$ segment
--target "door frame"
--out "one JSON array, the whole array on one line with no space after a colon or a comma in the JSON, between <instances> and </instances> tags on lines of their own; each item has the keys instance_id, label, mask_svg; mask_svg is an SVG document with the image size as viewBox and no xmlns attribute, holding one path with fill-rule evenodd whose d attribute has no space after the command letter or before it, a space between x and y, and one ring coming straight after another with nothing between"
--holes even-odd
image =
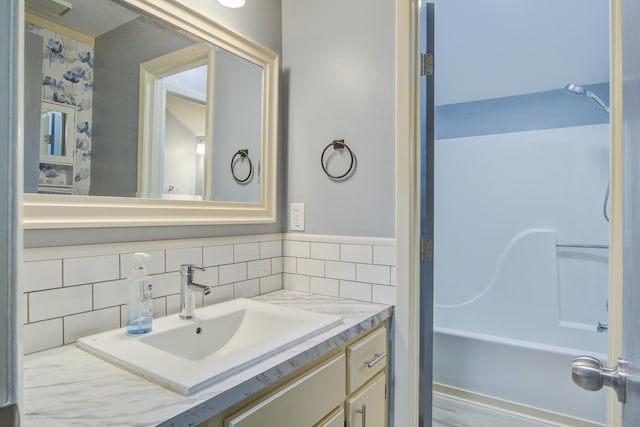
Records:
<instances>
[{"instance_id":1,"label":"door frame","mask_svg":"<svg viewBox=\"0 0 640 427\"><path fill-rule=\"evenodd\" d=\"M610 164L611 196L609 268L609 297L608 301L609 315L609 335L608 364L613 365L618 358L622 356L622 334L623 322L622 317L623 273L623 194L624 174L623 165L624 155L623 91L622 8L622 0L610 0ZM617 400L615 392L609 388L607 393L607 425L611 427L620 426L622 421L622 407Z\"/></svg>"},{"instance_id":2,"label":"door frame","mask_svg":"<svg viewBox=\"0 0 640 427\"><path fill-rule=\"evenodd\" d=\"M397 285L395 322L394 363L395 375L393 420L396 426L405 425L409 426L418 425L419 399L418 381L419 375L419 251L419 170L420 149L419 145L417 76L418 16L419 0L396 0L396 143L396 205ZM622 0L610 0L610 126L611 144L610 159L611 197L609 275L609 361L617 360L622 351L622 263L623 241L622 201L623 193L623 124L622 95L623 91L622 66ZM612 427L621 425L622 410L614 391L608 390L607 425Z\"/></svg>"},{"instance_id":3,"label":"door frame","mask_svg":"<svg viewBox=\"0 0 640 427\"><path fill-rule=\"evenodd\" d=\"M396 249L396 310L394 315L393 342L393 372L391 383L393 400L391 404L392 426L419 426L419 404L420 294L419 290L420 278L419 240L420 234L420 167L418 75L419 39L419 0L395 0L396 35L395 120L395 223Z\"/></svg>"},{"instance_id":4,"label":"door frame","mask_svg":"<svg viewBox=\"0 0 640 427\"><path fill-rule=\"evenodd\" d=\"M0 379L0 419L4 425L19 425L21 398L21 359L20 323L21 315L18 294L18 276L22 263L22 228L23 158L22 127L23 115L24 9L23 0L11 0L0 3L0 58L2 58L0 70L0 140L0 171L0 196L5 202L0 210L0 240L6 249L0 257L0 317Z\"/></svg>"}]
</instances>

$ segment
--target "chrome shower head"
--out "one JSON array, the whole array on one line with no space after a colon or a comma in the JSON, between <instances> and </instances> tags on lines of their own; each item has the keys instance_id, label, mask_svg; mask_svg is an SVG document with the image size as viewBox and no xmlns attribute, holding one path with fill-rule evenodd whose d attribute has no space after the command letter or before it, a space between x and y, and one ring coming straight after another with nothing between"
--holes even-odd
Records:
<instances>
[{"instance_id":1,"label":"chrome shower head","mask_svg":"<svg viewBox=\"0 0 640 427\"><path fill-rule=\"evenodd\" d=\"M597 95L581 86L573 84L567 84L564 89L576 94L585 96L591 99L595 103L603 110L608 113L610 112L609 107L604 104L604 103Z\"/></svg>"},{"instance_id":2,"label":"chrome shower head","mask_svg":"<svg viewBox=\"0 0 640 427\"><path fill-rule=\"evenodd\" d=\"M573 84L567 84L564 88L564 89L569 91L580 95L584 95L586 92L586 90L581 86Z\"/></svg>"}]
</instances>

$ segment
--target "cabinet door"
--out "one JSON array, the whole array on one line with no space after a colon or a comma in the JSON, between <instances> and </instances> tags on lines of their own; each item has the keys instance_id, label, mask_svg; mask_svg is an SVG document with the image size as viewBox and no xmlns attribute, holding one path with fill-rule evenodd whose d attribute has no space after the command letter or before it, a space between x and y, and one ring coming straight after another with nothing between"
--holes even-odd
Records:
<instances>
[{"instance_id":1,"label":"cabinet door","mask_svg":"<svg viewBox=\"0 0 640 427\"><path fill-rule=\"evenodd\" d=\"M381 373L361 389L350 397L346 402L348 427L386 427L387 423L386 381L385 373Z\"/></svg>"},{"instance_id":2,"label":"cabinet door","mask_svg":"<svg viewBox=\"0 0 640 427\"><path fill-rule=\"evenodd\" d=\"M344 411L342 406L341 406L335 410L316 425L315 427L344 427L345 423L345 416Z\"/></svg>"},{"instance_id":3,"label":"cabinet door","mask_svg":"<svg viewBox=\"0 0 640 427\"><path fill-rule=\"evenodd\" d=\"M258 403L243 409L226 419L224 423L224 427L305 427L312 426L324 416L343 402L345 395L345 355L341 354L327 362Z\"/></svg>"}]
</instances>

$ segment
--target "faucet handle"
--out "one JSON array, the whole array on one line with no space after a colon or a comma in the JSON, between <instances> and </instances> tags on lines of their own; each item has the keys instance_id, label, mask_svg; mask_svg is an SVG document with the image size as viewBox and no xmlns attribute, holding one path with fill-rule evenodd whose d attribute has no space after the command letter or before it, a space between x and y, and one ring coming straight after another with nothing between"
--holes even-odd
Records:
<instances>
[{"instance_id":1,"label":"faucet handle","mask_svg":"<svg viewBox=\"0 0 640 427\"><path fill-rule=\"evenodd\" d=\"M196 269L202 271L206 271L206 269L202 267L197 266L193 264L181 264L180 266L182 271L183 270L186 269L186 273L190 275L192 274L194 269Z\"/></svg>"}]
</instances>

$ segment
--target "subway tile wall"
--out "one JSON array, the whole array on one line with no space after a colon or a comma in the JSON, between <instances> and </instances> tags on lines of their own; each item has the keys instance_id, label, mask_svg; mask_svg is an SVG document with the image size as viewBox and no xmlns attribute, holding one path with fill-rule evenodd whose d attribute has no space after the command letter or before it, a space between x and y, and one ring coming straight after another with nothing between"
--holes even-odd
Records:
<instances>
[{"instance_id":1,"label":"subway tile wall","mask_svg":"<svg viewBox=\"0 0 640 427\"><path fill-rule=\"evenodd\" d=\"M260 235L67 247L26 249L24 253L24 268L21 277L21 307L24 350L27 354L72 343L81 337L125 326L128 277L134 264L133 252L146 252L151 256L146 262L147 270L153 281L154 318L179 312L180 298L180 264L187 263L204 266L207 271L195 273L195 280L213 287L211 294L198 300L197 307L233 299L268 293L282 288L367 301L393 304L395 299L395 240L389 239L293 234Z\"/></svg>"},{"instance_id":2,"label":"subway tile wall","mask_svg":"<svg viewBox=\"0 0 640 427\"><path fill-rule=\"evenodd\" d=\"M378 303L395 304L395 239L299 234L290 233L283 236L283 288L288 289Z\"/></svg>"},{"instance_id":3,"label":"subway tile wall","mask_svg":"<svg viewBox=\"0 0 640 427\"><path fill-rule=\"evenodd\" d=\"M145 263L153 284L154 318L180 312L180 264L189 263L206 267L206 272L195 271L195 280L213 287L211 295L200 297L196 305L203 306L235 298L255 296L282 288L282 234L261 235L151 242L26 249L24 253L24 266L21 277L21 304L24 350L27 354L75 342L80 337L126 326L128 278L134 265L133 252L147 252L150 256Z\"/></svg>"}]
</instances>

